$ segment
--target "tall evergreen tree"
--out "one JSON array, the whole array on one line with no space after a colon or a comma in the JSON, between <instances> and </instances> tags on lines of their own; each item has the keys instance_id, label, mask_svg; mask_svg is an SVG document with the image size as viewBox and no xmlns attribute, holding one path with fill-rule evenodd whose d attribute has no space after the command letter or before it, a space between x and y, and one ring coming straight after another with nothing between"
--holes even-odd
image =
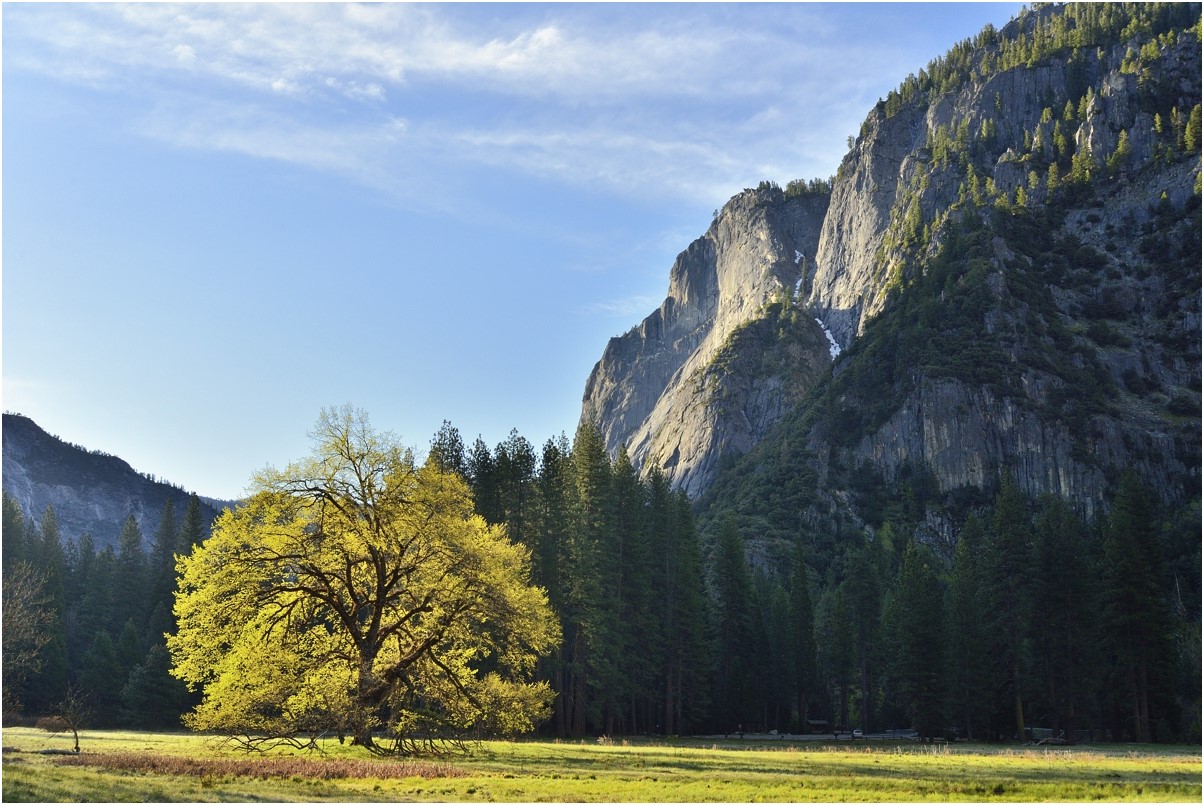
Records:
<instances>
[{"instance_id":1,"label":"tall evergreen tree","mask_svg":"<svg viewBox=\"0 0 1204 805\"><path fill-rule=\"evenodd\" d=\"M859 716L860 727L868 733L873 727L874 696L873 677L873 666L876 659L882 608L882 584L879 564L872 545L866 544L852 551L847 562L845 577L842 585L845 590L845 600L853 637L860 683Z\"/></svg>"},{"instance_id":2,"label":"tall evergreen tree","mask_svg":"<svg viewBox=\"0 0 1204 805\"><path fill-rule=\"evenodd\" d=\"M912 727L925 739L935 738L942 725L941 643L942 621L942 594L933 555L912 541L905 548L899 572L888 599L885 632L890 648L887 653L888 661L903 707L910 718Z\"/></svg>"},{"instance_id":3,"label":"tall evergreen tree","mask_svg":"<svg viewBox=\"0 0 1204 805\"><path fill-rule=\"evenodd\" d=\"M188 691L183 682L170 675L171 659L166 647L161 644L152 645L142 661L133 668L120 694L122 706L122 720L131 726L144 729L166 729L179 727L181 716L192 704Z\"/></svg>"},{"instance_id":4,"label":"tall evergreen tree","mask_svg":"<svg viewBox=\"0 0 1204 805\"><path fill-rule=\"evenodd\" d=\"M168 496L162 509L159 523L155 533L148 565L148 597L147 606L152 609L160 602L171 602L177 579L175 565L175 555L180 545L181 538L173 500Z\"/></svg>"},{"instance_id":5,"label":"tall evergreen tree","mask_svg":"<svg viewBox=\"0 0 1204 805\"><path fill-rule=\"evenodd\" d=\"M189 497L188 503L180 530L180 541L176 552L182 555L189 555L193 549L203 541L206 535L201 511L199 497L193 492Z\"/></svg>"},{"instance_id":6,"label":"tall evergreen tree","mask_svg":"<svg viewBox=\"0 0 1204 805\"><path fill-rule=\"evenodd\" d=\"M126 683L126 677L108 630L101 630L94 638L90 647L81 659L78 675L78 681L83 693L87 698L97 727L116 727L120 721L120 691Z\"/></svg>"},{"instance_id":7,"label":"tall evergreen tree","mask_svg":"<svg viewBox=\"0 0 1204 805\"><path fill-rule=\"evenodd\" d=\"M0 495L2 499L2 527L0 531L0 560L3 564L4 572L12 567L21 562L26 562L33 558L28 555L26 518L19 504L5 490Z\"/></svg>"},{"instance_id":8,"label":"tall evergreen tree","mask_svg":"<svg viewBox=\"0 0 1204 805\"><path fill-rule=\"evenodd\" d=\"M789 633L791 617L790 597L781 584L763 574L758 574L754 592L756 607L754 614L754 643L750 648L757 660L754 664L761 701L761 714L757 725L764 731L776 730L783 733L789 730L795 691L791 647L786 637Z\"/></svg>"},{"instance_id":9,"label":"tall evergreen tree","mask_svg":"<svg viewBox=\"0 0 1204 805\"><path fill-rule=\"evenodd\" d=\"M529 545L532 539L534 508L535 480L537 460L533 446L514 429L507 440L496 447L493 464L497 487L496 493L501 517L506 524L510 538Z\"/></svg>"},{"instance_id":10,"label":"tall evergreen tree","mask_svg":"<svg viewBox=\"0 0 1204 805\"><path fill-rule=\"evenodd\" d=\"M646 488L641 483L625 449L621 449L612 467L611 491L612 509L609 536L605 550L609 572L602 591L614 628L614 660L619 676L611 690L615 718L631 732L645 732L650 728L651 710L648 693L653 688L661 645L659 615L652 596L654 558L649 549L650 540L662 537L651 533Z\"/></svg>"},{"instance_id":11,"label":"tall evergreen tree","mask_svg":"<svg viewBox=\"0 0 1204 805\"><path fill-rule=\"evenodd\" d=\"M95 555L89 567L81 588L81 597L77 606L73 608L73 637L71 645L72 657L77 658L87 651L96 635L102 630L107 630L116 618L115 600L117 596L117 559L112 546L106 546Z\"/></svg>"},{"instance_id":12,"label":"tall evergreen tree","mask_svg":"<svg viewBox=\"0 0 1204 805\"><path fill-rule=\"evenodd\" d=\"M1041 500L1035 527L1032 576L1034 581L1037 609L1032 619L1031 634L1038 661L1046 712L1051 714L1050 726L1055 736L1063 735L1073 744L1077 716L1082 713L1087 676L1096 665L1092 649L1097 640L1095 592L1091 583L1091 563L1083 524L1065 501L1048 495Z\"/></svg>"},{"instance_id":13,"label":"tall evergreen tree","mask_svg":"<svg viewBox=\"0 0 1204 805\"><path fill-rule=\"evenodd\" d=\"M995 655L1008 700L1016 739L1025 740L1025 718L1023 700L1025 673L1025 646L1031 601L1030 581L1032 532L1026 500L1018 488L1008 479L996 497L986 579L990 597L990 628L996 638Z\"/></svg>"},{"instance_id":14,"label":"tall evergreen tree","mask_svg":"<svg viewBox=\"0 0 1204 805\"><path fill-rule=\"evenodd\" d=\"M477 513L491 524L498 524L505 521L499 494L499 486L493 453L479 436L474 442L467 458L467 473Z\"/></svg>"},{"instance_id":15,"label":"tall evergreen tree","mask_svg":"<svg viewBox=\"0 0 1204 805\"><path fill-rule=\"evenodd\" d=\"M1110 516L1104 528L1102 582L1104 633L1113 671L1113 689L1118 691L1121 705L1127 711L1131 738L1139 743L1155 739L1154 727L1159 711L1159 697L1173 663L1170 647L1170 615L1166 592L1161 582L1161 563L1148 492L1142 486L1135 472L1129 470L1122 477Z\"/></svg>"},{"instance_id":16,"label":"tall evergreen tree","mask_svg":"<svg viewBox=\"0 0 1204 805\"><path fill-rule=\"evenodd\" d=\"M582 422L574 438L572 454L572 471L574 482L574 527L570 538L574 575L579 577L575 584L576 641L574 659L577 671L574 722L581 731L587 723L600 724L610 690L621 683L614 653L616 625L608 619L604 599L606 549L613 532L611 474L611 465L599 430L592 423Z\"/></svg>"},{"instance_id":17,"label":"tall evergreen tree","mask_svg":"<svg viewBox=\"0 0 1204 805\"><path fill-rule=\"evenodd\" d=\"M810 590L809 572L805 560L805 553L801 545L796 547L794 564L790 580L790 615L787 638L798 725L797 732L808 733L811 704L820 690L818 682L814 614Z\"/></svg>"},{"instance_id":18,"label":"tall evergreen tree","mask_svg":"<svg viewBox=\"0 0 1204 805\"><path fill-rule=\"evenodd\" d=\"M851 729L849 698L857 663L856 643L844 585L834 584L825 588L820 597L816 612L818 656L826 689L833 692L835 700L832 704L834 729Z\"/></svg>"},{"instance_id":19,"label":"tall evergreen tree","mask_svg":"<svg viewBox=\"0 0 1204 805\"><path fill-rule=\"evenodd\" d=\"M148 567L141 531L134 517L130 514L125 521L119 536L116 571L114 581L120 593L114 600L113 618L109 624L110 634L119 634L124 627L126 620L133 618L137 624L144 622L147 613Z\"/></svg>"},{"instance_id":20,"label":"tall evergreen tree","mask_svg":"<svg viewBox=\"0 0 1204 805\"><path fill-rule=\"evenodd\" d=\"M429 455L429 460L434 461L436 466L443 472L455 473L466 479L468 478L468 467L465 455L465 447L460 432L448 420L444 420L439 430L432 439Z\"/></svg>"},{"instance_id":21,"label":"tall evergreen tree","mask_svg":"<svg viewBox=\"0 0 1204 805\"><path fill-rule=\"evenodd\" d=\"M993 700L990 646L988 635L988 601L986 595L984 557L987 537L985 524L977 514L972 514L964 523L955 548L949 583L943 645L949 715L968 740L985 738L989 704Z\"/></svg>"},{"instance_id":22,"label":"tall evergreen tree","mask_svg":"<svg viewBox=\"0 0 1204 805\"><path fill-rule=\"evenodd\" d=\"M701 724L709 707L708 682L710 651L706 631L706 596L701 549L690 502L684 492L679 490L670 496L670 521L665 556L665 575L662 588L666 617L662 630L666 637L665 654L666 734L686 733L692 726ZM650 481L654 489L665 481L662 476L653 471Z\"/></svg>"},{"instance_id":23,"label":"tall evergreen tree","mask_svg":"<svg viewBox=\"0 0 1204 805\"><path fill-rule=\"evenodd\" d=\"M714 604L715 674L713 697L717 727L725 733L744 730L754 719L755 680L752 672L750 650L753 642L752 584L743 541L731 515L725 515L721 525L713 563Z\"/></svg>"},{"instance_id":24,"label":"tall evergreen tree","mask_svg":"<svg viewBox=\"0 0 1204 805\"><path fill-rule=\"evenodd\" d=\"M556 734L566 738L570 733L570 704L568 683L570 672L571 647L575 642L575 626L572 618L568 617L572 587L570 579L571 555L565 529L571 518L572 484L571 471L571 447L563 436L558 440L548 440L543 447L536 483L537 493L536 534L532 551L532 579L547 590L550 605L561 621L562 643L546 658L540 661L541 678L549 680L556 695L553 701L553 721Z\"/></svg>"}]
</instances>

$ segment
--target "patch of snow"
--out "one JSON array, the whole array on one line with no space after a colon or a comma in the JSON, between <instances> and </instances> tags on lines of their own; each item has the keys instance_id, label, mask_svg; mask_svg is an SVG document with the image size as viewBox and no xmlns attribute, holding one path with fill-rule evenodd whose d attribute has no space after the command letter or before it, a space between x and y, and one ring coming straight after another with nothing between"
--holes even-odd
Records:
<instances>
[{"instance_id":1,"label":"patch of snow","mask_svg":"<svg viewBox=\"0 0 1204 805\"><path fill-rule=\"evenodd\" d=\"M801 264L804 259L803 253L797 250L795 252L795 264L797 265Z\"/></svg>"},{"instance_id":2,"label":"patch of snow","mask_svg":"<svg viewBox=\"0 0 1204 805\"><path fill-rule=\"evenodd\" d=\"M831 332L820 318L816 317L815 321L822 329L830 344L829 352L833 360L842 352L841 348Z\"/></svg>"}]
</instances>

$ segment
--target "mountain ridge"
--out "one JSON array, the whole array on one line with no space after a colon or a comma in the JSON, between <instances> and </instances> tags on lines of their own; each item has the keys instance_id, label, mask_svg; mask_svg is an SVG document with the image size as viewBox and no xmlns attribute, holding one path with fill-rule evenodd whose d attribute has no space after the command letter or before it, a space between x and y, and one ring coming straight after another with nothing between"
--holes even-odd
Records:
<instances>
[{"instance_id":1,"label":"mountain ridge","mask_svg":"<svg viewBox=\"0 0 1204 805\"><path fill-rule=\"evenodd\" d=\"M781 273L776 296L748 279L757 254L727 254L726 263L757 314L713 319L707 337L721 343L748 327L788 323L779 342L744 340L741 349L697 351L661 380L635 373L641 351L607 348L584 393L582 420L598 424L612 455L625 448L646 473L653 465L697 499L745 455L742 472L757 472L784 439L780 426L795 410L811 429L790 439L811 456L808 472L829 485L824 517L841 507L856 520L858 505L847 475L867 470L893 488L907 472L932 473L941 496L969 487L988 492L1009 472L1028 495L1056 494L1090 515L1103 504L1121 468L1134 465L1167 502L1184 502L1199 481L1200 8L1161 6L1045 7L1026 12L999 32L989 27L905 81L872 109L834 179L807 263L798 274ZM729 243L759 245L765 219L785 233L792 224L786 209L753 221L746 209L786 202L763 187L734 196L717 219L738 236ZM665 307L674 303L679 267L702 258L715 225L675 262ZM866 334L902 303L916 319L890 318L891 333ZM949 241L973 240L973 257L945 254ZM787 371L812 362L820 370L789 384ZM643 347L657 343L651 317L638 330ZM953 335L932 320L965 316ZM824 371L829 335L842 352ZM744 424L750 400L763 416L755 426ZM775 344L809 345L790 359ZM926 280L942 259L943 286ZM918 332L941 343L944 354L919 341ZM828 468L835 460L846 477L835 481ZM757 365L754 379L730 369ZM890 365L890 382L872 376Z\"/></svg>"},{"instance_id":2,"label":"mountain ridge","mask_svg":"<svg viewBox=\"0 0 1204 805\"><path fill-rule=\"evenodd\" d=\"M188 505L189 493L179 487L148 477L117 456L68 443L46 432L28 416L14 413L3 413L3 489L28 517L39 520L48 506L53 507L63 538L76 539L89 532L98 548L117 545L123 523L133 515L145 540L155 533L165 502L170 498L179 517ZM198 496L205 530L222 508L233 502Z\"/></svg>"}]
</instances>

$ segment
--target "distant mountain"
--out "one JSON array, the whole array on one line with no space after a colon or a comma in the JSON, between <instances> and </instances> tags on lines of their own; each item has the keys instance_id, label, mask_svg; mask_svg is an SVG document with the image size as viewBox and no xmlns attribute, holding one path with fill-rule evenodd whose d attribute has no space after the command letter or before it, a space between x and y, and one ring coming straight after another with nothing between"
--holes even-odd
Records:
<instances>
[{"instance_id":1,"label":"distant mountain","mask_svg":"<svg viewBox=\"0 0 1204 805\"><path fill-rule=\"evenodd\" d=\"M28 517L39 520L48 505L53 507L64 539L76 539L85 532L90 533L98 549L108 545L116 546L123 522L132 514L138 523L144 538L149 541L157 529L163 508L168 498L173 501L177 517L182 518L188 504L189 493L177 487L150 479L118 457L72 445L47 433L31 419L23 415L4 413L3 418L2 478L4 491L17 502ZM202 521L208 526L227 502L201 497Z\"/></svg>"},{"instance_id":2,"label":"distant mountain","mask_svg":"<svg viewBox=\"0 0 1204 805\"><path fill-rule=\"evenodd\" d=\"M639 326L610 342L586 385L582 418L598 425L613 455L623 446L645 473L654 466L711 511L730 510L754 533L790 541L799 534L859 532L898 518L905 500L911 525L948 533L948 511L992 494L1006 474L1029 496L1056 494L1090 517L1107 505L1121 471L1132 467L1167 506L1198 499L1200 487L1201 281L1201 49L1199 4L1066 4L1029 8L1000 31L990 26L905 80L870 112L831 184L764 184L734 197L672 267L666 301Z\"/></svg>"}]
</instances>

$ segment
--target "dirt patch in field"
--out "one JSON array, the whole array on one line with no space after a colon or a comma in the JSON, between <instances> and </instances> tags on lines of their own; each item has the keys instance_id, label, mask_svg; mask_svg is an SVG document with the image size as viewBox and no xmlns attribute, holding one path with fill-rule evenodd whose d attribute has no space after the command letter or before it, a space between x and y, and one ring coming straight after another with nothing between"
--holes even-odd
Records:
<instances>
[{"instance_id":1,"label":"dirt patch in field","mask_svg":"<svg viewBox=\"0 0 1204 805\"><path fill-rule=\"evenodd\" d=\"M288 779L292 778L326 780L357 778L392 779L418 777L427 779L461 777L468 773L446 764L420 761L319 760L300 758L199 759L174 756L132 753L86 753L55 761L60 765L101 767L112 770L143 773L203 777L239 776L260 779Z\"/></svg>"}]
</instances>

